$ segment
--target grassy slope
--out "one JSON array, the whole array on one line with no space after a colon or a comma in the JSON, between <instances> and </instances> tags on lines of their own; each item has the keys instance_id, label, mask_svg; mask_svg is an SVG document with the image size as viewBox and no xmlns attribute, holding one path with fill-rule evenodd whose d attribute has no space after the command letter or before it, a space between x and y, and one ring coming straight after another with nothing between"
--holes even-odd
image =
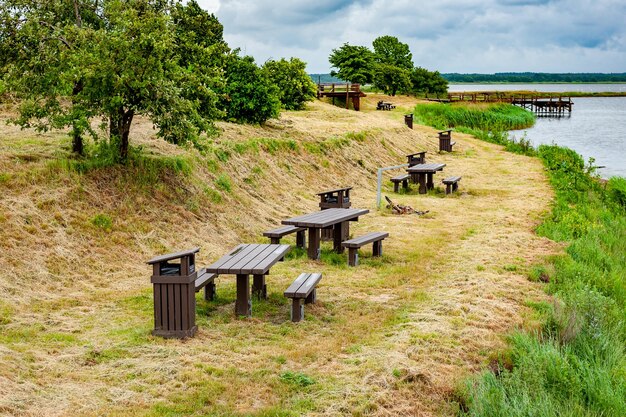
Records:
<instances>
[{"instance_id":1,"label":"grassy slope","mask_svg":"<svg viewBox=\"0 0 626 417\"><path fill-rule=\"evenodd\" d=\"M175 147L155 139L149 123L140 120L133 130L133 143L143 146L148 159L128 172L118 168L104 168L80 174L64 169L66 139L61 133L39 134L3 126L0 138L0 330L0 413L30 415L173 415L193 413L229 415L360 415L435 415L455 413L446 401L464 374L481 369L494 349L503 345L501 334L522 323L528 299L542 298L538 285L527 281L524 266L559 248L532 232L552 197L540 161L504 152L498 147L457 133L455 154L438 155L435 130L418 126L412 132L402 125L402 115L416 104L407 98L393 98L399 108L393 112L375 112L374 105L381 98L370 94L359 114L316 102L307 111L286 113L267 128L222 124L223 131L205 155ZM234 280L230 276L218 279L218 301L211 303L198 300L199 335L184 342L151 338L152 304L147 259L158 253L200 245L199 264L210 263L238 243L260 241L261 231L278 224L280 219L318 209L314 192L342 185L354 185L354 206L372 210L352 230L353 235L372 230L390 231L382 261L369 258L370 250L364 250L361 267L350 269L324 245L323 262L310 262L299 252L274 268L268 280L269 302L254 302L252 319L240 320L233 316ZM448 164L445 173L463 175L460 196L442 198L442 193L398 195L393 199L431 213L424 218L412 216L397 217L374 208L376 167L403 163L405 154L428 149L428 158ZM307 307L305 323L292 325L282 292L300 271L323 271L318 305ZM390 195L391 186L385 182L384 193Z\"/></svg>"}]
</instances>

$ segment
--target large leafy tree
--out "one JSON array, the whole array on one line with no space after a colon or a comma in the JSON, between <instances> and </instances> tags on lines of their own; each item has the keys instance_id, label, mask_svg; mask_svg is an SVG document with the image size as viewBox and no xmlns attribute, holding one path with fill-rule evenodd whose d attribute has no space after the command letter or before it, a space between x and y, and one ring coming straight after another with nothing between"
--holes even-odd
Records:
<instances>
[{"instance_id":1,"label":"large leafy tree","mask_svg":"<svg viewBox=\"0 0 626 417\"><path fill-rule=\"evenodd\" d=\"M88 122L90 111L76 101L76 96L84 87L81 71L73 66L71 56L85 47L85 31L97 29L102 23L98 15L101 10L97 2L87 0L57 1L31 0L5 0L0 5L0 65L3 69L6 88L22 100L19 116L13 121L24 127L34 127L40 130L69 126L71 130L73 152L83 154L83 133L90 128Z\"/></svg>"},{"instance_id":2,"label":"large leafy tree","mask_svg":"<svg viewBox=\"0 0 626 417\"><path fill-rule=\"evenodd\" d=\"M333 49L329 59L330 64L338 70L331 70L331 75L335 76L343 80L353 83L365 84L373 82L374 74L374 66L375 62L373 53L367 47L361 46L353 46L346 43L338 49Z\"/></svg>"},{"instance_id":3,"label":"large leafy tree","mask_svg":"<svg viewBox=\"0 0 626 417\"><path fill-rule=\"evenodd\" d=\"M407 44L400 42L397 37L389 36L382 36L377 38L373 41L374 55L375 61L381 64L385 64L395 66L406 70L410 70L413 68L412 55Z\"/></svg>"},{"instance_id":4,"label":"large leafy tree","mask_svg":"<svg viewBox=\"0 0 626 417\"><path fill-rule=\"evenodd\" d=\"M399 92L405 93L409 91L411 85L410 76L410 72L402 68L388 64L377 64L374 81L375 86L383 90L387 94L394 96Z\"/></svg>"},{"instance_id":5,"label":"large leafy tree","mask_svg":"<svg viewBox=\"0 0 626 417\"><path fill-rule=\"evenodd\" d=\"M290 60L282 59L278 61L272 60L267 61L263 67L268 75L271 82L278 87L278 92L280 101L283 108L290 110L298 110L303 109L307 101L312 101L316 96L316 86L306 71L306 63L297 58L291 58Z\"/></svg>"},{"instance_id":6,"label":"large leafy tree","mask_svg":"<svg viewBox=\"0 0 626 417\"><path fill-rule=\"evenodd\" d=\"M415 67L410 75L411 81L411 90L417 94L421 93L430 94L443 94L447 93L448 85L448 81L437 71L432 72L426 69L419 67Z\"/></svg>"},{"instance_id":7,"label":"large leafy tree","mask_svg":"<svg viewBox=\"0 0 626 417\"><path fill-rule=\"evenodd\" d=\"M256 65L253 58L249 56L239 56L237 50L229 56L226 66L226 79L221 98L220 107L225 110L227 120L243 123L262 123L279 115L280 107L279 93L278 88L270 79L266 71Z\"/></svg>"},{"instance_id":8,"label":"large leafy tree","mask_svg":"<svg viewBox=\"0 0 626 417\"><path fill-rule=\"evenodd\" d=\"M17 122L24 126L35 124L42 128L70 125L79 133L89 128L90 118L98 116L108 122L110 140L117 145L119 160L125 161L128 153L130 127L135 115L146 115L155 123L159 136L176 143L196 139L200 133L210 128L212 120L221 114L216 108L217 97L214 90L220 79L220 57L227 48L222 39L222 28L215 18L200 9L194 1L183 5L164 0L77 0L58 2L39 0L9 0L2 7L4 15L14 16L19 23L8 27L15 29L9 36L19 40L18 58L8 65L8 86L25 100ZM64 97L71 97L70 106L64 103Z\"/></svg>"}]
</instances>

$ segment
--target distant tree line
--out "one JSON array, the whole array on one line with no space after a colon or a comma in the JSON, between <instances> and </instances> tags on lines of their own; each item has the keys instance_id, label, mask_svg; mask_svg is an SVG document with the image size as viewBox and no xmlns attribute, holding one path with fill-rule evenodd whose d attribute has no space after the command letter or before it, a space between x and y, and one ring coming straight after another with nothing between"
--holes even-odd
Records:
<instances>
[{"instance_id":1,"label":"distant tree line","mask_svg":"<svg viewBox=\"0 0 626 417\"><path fill-rule=\"evenodd\" d=\"M595 83L626 82L626 73L543 73L523 72L519 73L513 72L502 72L504 73L486 74L475 74L445 73L441 75L450 82L465 83L545 83L551 82L558 83Z\"/></svg>"},{"instance_id":2,"label":"distant tree line","mask_svg":"<svg viewBox=\"0 0 626 417\"><path fill-rule=\"evenodd\" d=\"M412 94L443 94L447 92L447 82L437 70L433 72L420 67L414 67L411 53L407 44L401 42L394 36L380 36L373 41L373 51L364 46L354 46L347 43L337 49L333 49L329 57L329 61L333 68L330 75L352 83L370 84L390 95L414 93Z\"/></svg>"},{"instance_id":3,"label":"distant tree line","mask_svg":"<svg viewBox=\"0 0 626 417\"><path fill-rule=\"evenodd\" d=\"M305 63L296 58L267 61L263 66L257 65L252 57L241 55L239 49L230 49L223 38L223 27L216 17L202 9L195 0L69 0L65 1L5 0L0 3L0 88L20 100L19 115L12 121L21 126L46 130L54 128L70 128L74 152L84 154L84 139L88 134L98 141L107 141L117 152L119 162L124 162L128 154L131 123L136 115L146 116L153 122L159 136L173 143L198 143L201 134L213 130L215 120L226 120L244 123L261 123L278 115L281 108L298 110L315 97L316 88L305 70ZM91 128L93 119L101 120L106 135Z\"/></svg>"}]
</instances>

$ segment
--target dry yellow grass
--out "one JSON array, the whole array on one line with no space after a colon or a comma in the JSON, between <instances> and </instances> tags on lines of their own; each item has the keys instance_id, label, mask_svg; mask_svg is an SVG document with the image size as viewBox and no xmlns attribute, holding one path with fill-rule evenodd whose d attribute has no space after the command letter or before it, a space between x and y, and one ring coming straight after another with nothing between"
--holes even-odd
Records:
<instances>
[{"instance_id":1,"label":"dry yellow grass","mask_svg":"<svg viewBox=\"0 0 626 417\"><path fill-rule=\"evenodd\" d=\"M286 113L263 128L219 123L221 134L213 146L231 150L229 159L216 164L196 151L178 148L156 139L148 120L138 120L132 131L133 143L156 155L180 155L194 166L190 176L163 175L159 182L140 185L120 168L107 168L80 175L59 166L68 142L62 133L39 134L3 125L9 110L1 114L0 161L0 414L25 416L122 415L315 415L433 416L454 414L451 396L457 381L485 366L491 353L503 346L502 335L519 325L533 325L524 301L543 297L539 287L524 278L528 266L560 248L532 233L541 215L548 209L552 196L539 160L504 152L501 148L457 133L454 154L438 154L435 130L420 125L409 131L403 124L403 115L415 102L408 97L384 98L399 105L395 112L374 111L379 96L370 94L358 113L315 101L306 111ZM268 280L269 301L253 303L253 318L242 320L234 317L234 278L218 278L218 302L198 301L199 335L185 342L152 338L152 304L147 259L161 253L200 245L199 264L209 264L239 242L262 241L261 231L277 225L280 219L317 209L315 192L342 185L354 185L353 206L372 210L350 230L356 235L375 230L390 232L382 261L370 258L367 248L359 268L346 268L344 259L325 253L323 262L309 261L300 253L273 268ZM376 168L404 163L404 154L427 149L427 159L447 163L444 174L463 175L458 196L443 197L441 193L394 195L386 182L383 191L397 201L431 213L426 216L397 216L375 208ZM300 271L323 271L317 305L306 307L306 321L295 326L289 322L289 306L281 293ZM298 149L238 151L231 147L254 138L297 141ZM110 228L97 227L92 220L99 214L111 220ZM226 175L233 187L229 193L215 184ZM331 150L318 147L324 141Z\"/></svg>"}]
</instances>

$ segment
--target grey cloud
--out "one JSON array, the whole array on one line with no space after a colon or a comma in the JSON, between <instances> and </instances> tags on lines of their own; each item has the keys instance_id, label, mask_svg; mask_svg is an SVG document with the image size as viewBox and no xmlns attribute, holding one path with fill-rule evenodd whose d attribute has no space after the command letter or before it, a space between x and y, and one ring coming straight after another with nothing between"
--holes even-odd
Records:
<instances>
[{"instance_id":1,"label":"grey cloud","mask_svg":"<svg viewBox=\"0 0 626 417\"><path fill-rule=\"evenodd\" d=\"M411 0L354 1L326 0L315 2L299 0L281 3L271 1L222 0L217 15L225 28L225 36L231 47L242 47L260 62L270 58L297 56L307 61L310 72L325 72L329 70L328 57L332 49L346 42L356 45L371 46L372 40L381 35L395 36L410 46L416 64L446 72L543 71L626 71L626 29L623 24L623 18L626 14L626 3L622 0L444 0L419 4Z\"/></svg>"}]
</instances>

